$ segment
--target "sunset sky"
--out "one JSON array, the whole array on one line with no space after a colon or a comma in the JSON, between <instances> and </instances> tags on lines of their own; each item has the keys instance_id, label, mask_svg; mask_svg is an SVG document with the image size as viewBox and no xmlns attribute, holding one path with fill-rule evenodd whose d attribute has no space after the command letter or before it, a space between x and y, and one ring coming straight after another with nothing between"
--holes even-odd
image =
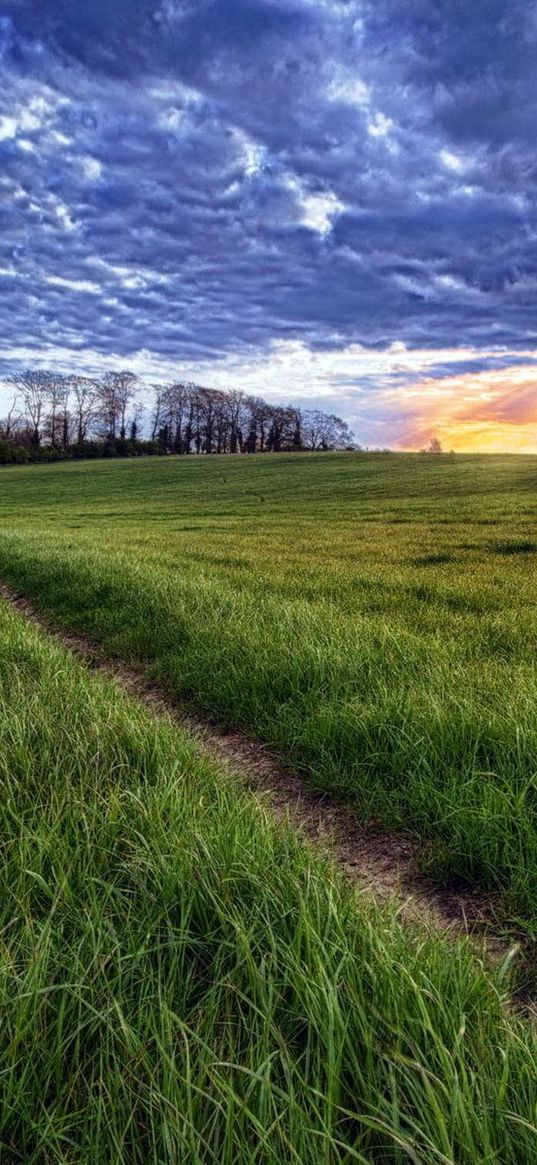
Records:
<instances>
[{"instance_id":1,"label":"sunset sky","mask_svg":"<svg viewBox=\"0 0 537 1165\"><path fill-rule=\"evenodd\" d=\"M362 445L419 448L437 434L447 449L537 451L537 5L525 0L168 0L9 0L0 5L0 375L35 366L92 372L129 366L149 382L179 378L259 393L271 400L326 408L348 418Z\"/></svg>"}]
</instances>

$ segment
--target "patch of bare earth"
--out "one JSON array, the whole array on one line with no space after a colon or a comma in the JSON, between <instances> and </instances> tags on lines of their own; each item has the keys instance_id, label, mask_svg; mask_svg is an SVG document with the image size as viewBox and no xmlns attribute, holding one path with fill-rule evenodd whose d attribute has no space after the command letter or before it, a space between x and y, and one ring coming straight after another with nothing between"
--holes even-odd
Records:
<instances>
[{"instance_id":1,"label":"patch of bare earth","mask_svg":"<svg viewBox=\"0 0 537 1165\"><path fill-rule=\"evenodd\" d=\"M171 718L194 737L202 751L224 764L232 779L241 778L250 787L263 794L275 818L290 822L309 841L327 852L348 879L380 901L395 900L399 902L402 915L428 922L456 937L465 934L484 937L490 955L505 955L509 944L494 926L495 902L492 896L466 888L436 886L420 873L418 863L419 843L408 834L383 832L375 826L368 828L361 826L352 810L330 796L313 791L302 777L288 768L277 753L259 741L238 730L228 731L172 699L148 678L142 665L131 665L105 656L101 648L86 636L61 629L29 602L1 583L0 594L14 608L70 649L89 666L114 679L121 688L142 701L157 715Z\"/></svg>"}]
</instances>

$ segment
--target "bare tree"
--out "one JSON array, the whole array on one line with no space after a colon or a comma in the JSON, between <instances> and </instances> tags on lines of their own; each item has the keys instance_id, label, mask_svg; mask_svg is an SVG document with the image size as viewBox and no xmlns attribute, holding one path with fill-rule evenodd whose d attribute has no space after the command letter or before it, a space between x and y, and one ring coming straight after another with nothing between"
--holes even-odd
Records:
<instances>
[{"instance_id":1,"label":"bare tree","mask_svg":"<svg viewBox=\"0 0 537 1165\"><path fill-rule=\"evenodd\" d=\"M191 401L191 386L181 381L168 385L164 393L162 405L163 413L163 421L167 436L164 444L170 451L180 454L190 449L185 449L185 429L187 421L187 410L190 411Z\"/></svg>"},{"instance_id":2,"label":"bare tree","mask_svg":"<svg viewBox=\"0 0 537 1165\"><path fill-rule=\"evenodd\" d=\"M273 408L263 399L259 397L247 397L245 403L248 418L244 446L246 452L265 452L267 447L267 436L270 430Z\"/></svg>"},{"instance_id":3,"label":"bare tree","mask_svg":"<svg viewBox=\"0 0 537 1165\"><path fill-rule=\"evenodd\" d=\"M73 415L76 443L80 448L88 436L90 427L96 415L99 386L97 381L87 377L75 375L70 378L71 395L73 402Z\"/></svg>"},{"instance_id":4,"label":"bare tree","mask_svg":"<svg viewBox=\"0 0 537 1165\"><path fill-rule=\"evenodd\" d=\"M321 448L325 426L325 417L321 410L314 409L312 410L304 410L302 420L302 432L305 446L308 450L315 451Z\"/></svg>"},{"instance_id":5,"label":"bare tree","mask_svg":"<svg viewBox=\"0 0 537 1165\"><path fill-rule=\"evenodd\" d=\"M225 391L184 381L154 386L154 398L149 427L151 437L163 452L180 454L311 451L353 448L351 430L341 418L315 409L307 410L270 404L262 398L247 395L241 390ZM25 445L29 459L38 459L41 444L46 442L57 455L81 449L90 436L104 441L102 453L129 454L143 438L143 407L138 399L139 381L132 371L108 372L99 379L73 374L66 376L54 372L29 370L9 377L9 381L15 392L7 417L0 424L0 435L14 444L13 435L16 430L19 445ZM431 442L431 451L441 452L440 442Z\"/></svg>"},{"instance_id":6,"label":"bare tree","mask_svg":"<svg viewBox=\"0 0 537 1165\"><path fill-rule=\"evenodd\" d=\"M69 403L70 385L69 378L57 373L50 372L48 376L48 411L44 422L43 433L52 447L67 449L69 442L69 414L68 407Z\"/></svg>"},{"instance_id":7,"label":"bare tree","mask_svg":"<svg viewBox=\"0 0 537 1165\"><path fill-rule=\"evenodd\" d=\"M118 416L120 429L119 436L123 441L126 437L126 420L127 412L131 404L135 401L138 391L138 378L134 373L127 371L123 371L116 374L112 374L116 376L116 396L118 404Z\"/></svg>"},{"instance_id":8,"label":"bare tree","mask_svg":"<svg viewBox=\"0 0 537 1165\"><path fill-rule=\"evenodd\" d=\"M165 400L166 388L157 384L153 385L154 396L153 409L152 408L151 419L152 426L151 433L151 439L155 441L161 428L165 404Z\"/></svg>"},{"instance_id":9,"label":"bare tree","mask_svg":"<svg viewBox=\"0 0 537 1165\"><path fill-rule=\"evenodd\" d=\"M30 432L31 444L36 448L40 447L42 436L42 425L46 414L50 393L50 374L45 371L36 371L26 370L8 377L9 382L21 397L24 412Z\"/></svg>"},{"instance_id":10,"label":"bare tree","mask_svg":"<svg viewBox=\"0 0 537 1165\"><path fill-rule=\"evenodd\" d=\"M245 394L240 390L231 390L226 394L227 402L227 408L229 420L229 453L235 453L242 450L243 436L243 429L246 418L245 415Z\"/></svg>"},{"instance_id":11,"label":"bare tree","mask_svg":"<svg viewBox=\"0 0 537 1165\"><path fill-rule=\"evenodd\" d=\"M4 439L9 440L12 436L20 415L18 412L19 400L19 396L15 393L13 396L6 415L0 423L1 432Z\"/></svg>"},{"instance_id":12,"label":"bare tree","mask_svg":"<svg viewBox=\"0 0 537 1165\"><path fill-rule=\"evenodd\" d=\"M97 394L99 415L106 439L112 443L119 439L124 440L126 436L126 422L127 410L136 397L138 388L138 379L136 375L128 370L117 372L108 372L99 380Z\"/></svg>"},{"instance_id":13,"label":"bare tree","mask_svg":"<svg viewBox=\"0 0 537 1165\"><path fill-rule=\"evenodd\" d=\"M293 447L293 440L296 424L296 410L292 408L277 406L272 406L270 416L270 426L267 438L267 450L274 452L281 452Z\"/></svg>"},{"instance_id":14,"label":"bare tree","mask_svg":"<svg viewBox=\"0 0 537 1165\"><path fill-rule=\"evenodd\" d=\"M317 451L340 450L345 448L352 447L353 434L347 423L334 414L327 414L318 409L313 410L304 410L302 414L301 430L303 443L303 447L311 451Z\"/></svg>"},{"instance_id":15,"label":"bare tree","mask_svg":"<svg viewBox=\"0 0 537 1165\"><path fill-rule=\"evenodd\" d=\"M224 433L227 428L226 422L227 394L215 389L200 387L198 391L199 396L200 420L203 427L202 449L208 455L215 451L222 452L222 440Z\"/></svg>"}]
</instances>

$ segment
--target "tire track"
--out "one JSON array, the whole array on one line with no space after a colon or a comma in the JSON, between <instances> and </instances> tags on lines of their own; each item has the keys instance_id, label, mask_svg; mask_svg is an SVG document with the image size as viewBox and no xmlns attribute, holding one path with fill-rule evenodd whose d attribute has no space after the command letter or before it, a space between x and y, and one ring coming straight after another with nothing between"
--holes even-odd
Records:
<instances>
[{"instance_id":1,"label":"tire track","mask_svg":"<svg viewBox=\"0 0 537 1165\"><path fill-rule=\"evenodd\" d=\"M503 957L513 944L498 928L495 897L473 889L435 885L419 871L419 841L410 835L362 827L351 809L326 793L318 793L272 749L242 731L229 731L168 696L164 690L149 679L144 666L128 664L106 656L100 646L85 635L62 629L27 599L0 582L0 596L15 610L71 651L87 666L111 679L130 696L142 701L156 716L166 716L191 735L200 749L225 767L231 779L239 779L263 797L274 817L291 824L310 843L321 848L360 891L373 894L378 902L397 901L402 916L424 922L455 937L469 935L483 939L487 950L493 957Z\"/></svg>"}]
</instances>

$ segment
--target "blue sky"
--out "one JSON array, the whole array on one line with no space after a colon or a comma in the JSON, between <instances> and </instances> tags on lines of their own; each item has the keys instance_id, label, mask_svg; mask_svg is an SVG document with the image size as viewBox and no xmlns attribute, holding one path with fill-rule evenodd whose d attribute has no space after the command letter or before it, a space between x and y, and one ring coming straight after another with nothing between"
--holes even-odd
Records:
<instances>
[{"instance_id":1,"label":"blue sky","mask_svg":"<svg viewBox=\"0 0 537 1165\"><path fill-rule=\"evenodd\" d=\"M536 448L537 248L535 123L537 112L537 6L524 0L127 0L9 0L0 7L0 374L27 364L90 370L130 366L151 380L181 377L259 392L271 399L327 407L349 418L363 443L413 447L437 432L456 448Z\"/></svg>"}]
</instances>

